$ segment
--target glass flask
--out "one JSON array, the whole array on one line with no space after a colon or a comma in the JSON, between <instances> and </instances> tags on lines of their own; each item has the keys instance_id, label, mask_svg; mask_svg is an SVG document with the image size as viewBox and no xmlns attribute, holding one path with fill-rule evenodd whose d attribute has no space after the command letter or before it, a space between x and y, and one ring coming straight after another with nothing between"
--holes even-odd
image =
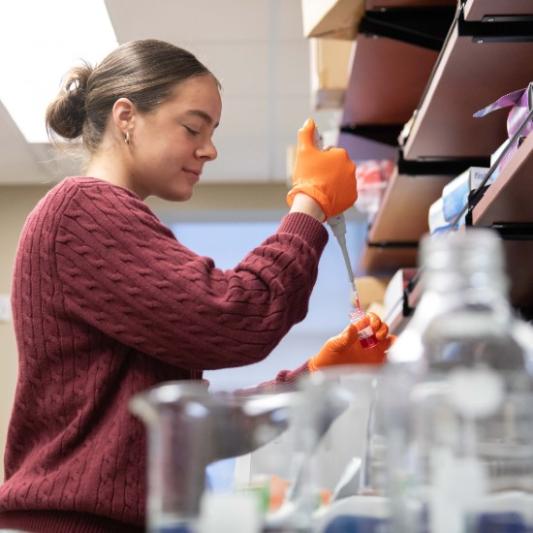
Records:
<instances>
[{"instance_id":1,"label":"glass flask","mask_svg":"<svg viewBox=\"0 0 533 533\"><path fill-rule=\"evenodd\" d=\"M533 526L533 394L531 374L531 355L533 336L530 326L516 317L507 299L507 281L504 271L503 250L500 239L491 231L478 229L425 238L421 246L422 296L413 317L390 351L386 382L385 414L388 431L389 482L394 504L394 531L400 533L467 533L526 531Z\"/></svg>"},{"instance_id":2,"label":"glass flask","mask_svg":"<svg viewBox=\"0 0 533 533\"><path fill-rule=\"evenodd\" d=\"M197 533L201 499L205 489L205 470L207 465L215 461L245 454L273 439L288 427L289 409L294 393L288 392L249 395L228 393L210 393L204 382L179 381L162 384L137 395L130 402L130 410L143 421L147 429L148 476L147 501L147 525L150 533Z\"/></svg>"}]
</instances>

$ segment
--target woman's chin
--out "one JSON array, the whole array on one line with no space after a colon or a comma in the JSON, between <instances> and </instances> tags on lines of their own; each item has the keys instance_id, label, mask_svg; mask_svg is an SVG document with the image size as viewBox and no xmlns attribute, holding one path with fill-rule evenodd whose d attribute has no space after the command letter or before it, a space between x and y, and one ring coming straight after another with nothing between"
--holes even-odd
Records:
<instances>
[{"instance_id":1,"label":"woman's chin","mask_svg":"<svg viewBox=\"0 0 533 533\"><path fill-rule=\"evenodd\" d=\"M171 190L166 191L162 194L158 196L165 200L178 202L181 201L186 201L190 199L193 195L193 191L192 187L187 189Z\"/></svg>"}]
</instances>

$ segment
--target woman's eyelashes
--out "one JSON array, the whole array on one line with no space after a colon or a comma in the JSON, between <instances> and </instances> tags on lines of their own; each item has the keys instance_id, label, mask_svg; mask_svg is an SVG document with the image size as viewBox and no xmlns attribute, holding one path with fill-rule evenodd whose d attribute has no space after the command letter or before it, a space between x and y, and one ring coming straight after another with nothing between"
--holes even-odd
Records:
<instances>
[{"instance_id":1,"label":"woman's eyelashes","mask_svg":"<svg viewBox=\"0 0 533 533\"><path fill-rule=\"evenodd\" d=\"M183 127L187 130L186 131L193 136L196 136L200 134L200 131L199 131L184 124L183 123Z\"/></svg>"}]
</instances>

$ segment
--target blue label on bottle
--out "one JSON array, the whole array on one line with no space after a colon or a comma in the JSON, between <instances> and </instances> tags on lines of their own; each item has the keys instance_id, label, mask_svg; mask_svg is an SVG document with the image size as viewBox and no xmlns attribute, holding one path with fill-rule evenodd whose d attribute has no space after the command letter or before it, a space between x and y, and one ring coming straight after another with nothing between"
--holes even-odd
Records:
<instances>
[{"instance_id":1,"label":"blue label on bottle","mask_svg":"<svg viewBox=\"0 0 533 533\"><path fill-rule=\"evenodd\" d=\"M159 527L153 531L155 532L153 533L193 533L193 531L189 526L185 525L168 525L170 526Z\"/></svg>"},{"instance_id":2,"label":"blue label on bottle","mask_svg":"<svg viewBox=\"0 0 533 533\"><path fill-rule=\"evenodd\" d=\"M388 520L371 517L341 515L332 520L327 526L324 533L386 533L387 531Z\"/></svg>"},{"instance_id":3,"label":"blue label on bottle","mask_svg":"<svg viewBox=\"0 0 533 533\"><path fill-rule=\"evenodd\" d=\"M533 529L526 526L526 524L522 516L517 513L509 512L507 513L485 513L480 515L477 519L476 526L473 530L477 533L531 533Z\"/></svg>"}]
</instances>

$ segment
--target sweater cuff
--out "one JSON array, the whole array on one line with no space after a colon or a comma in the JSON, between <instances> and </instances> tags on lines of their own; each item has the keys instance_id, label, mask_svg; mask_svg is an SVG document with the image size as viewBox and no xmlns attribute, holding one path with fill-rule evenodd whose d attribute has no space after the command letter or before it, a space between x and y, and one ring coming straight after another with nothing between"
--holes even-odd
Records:
<instances>
[{"instance_id":1,"label":"sweater cuff","mask_svg":"<svg viewBox=\"0 0 533 533\"><path fill-rule=\"evenodd\" d=\"M322 252L328 240L328 233L323 224L313 217L304 213L288 213L282 220L277 233L291 233L299 236L320 253Z\"/></svg>"}]
</instances>

